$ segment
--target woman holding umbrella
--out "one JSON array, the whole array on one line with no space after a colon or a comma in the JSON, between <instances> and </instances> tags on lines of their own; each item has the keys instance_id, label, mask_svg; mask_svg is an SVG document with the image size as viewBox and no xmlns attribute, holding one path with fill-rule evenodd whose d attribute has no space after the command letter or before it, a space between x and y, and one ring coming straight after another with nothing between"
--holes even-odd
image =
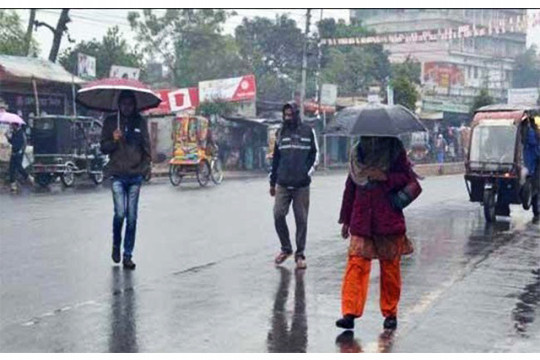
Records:
<instances>
[{"instance_id":1,"label":"woman holding umbrella","mask_svg":"<svg viewBox=\"0 0 540 360\"><path fill-rule=\"evenodd\" d=\"M135 240L140 189L145 175L150 171L151 158L150 141L146 120L140 115L139 111L159 105L161 100L149 89L137 81L122 79L103 79L90 84L78 92L77 101L90 108L108 111L117 110L117 113L106 118L103 125L101 140L101 151L109 156L109 161L105 168L106 175L112 177L112 188L114 207L112 259L116 263L122 262L124 267L133 270L136 266L132 259ZM122 231L124 220L127 219L123 247L123 255L121 258Z\"/></svg>"},{"instance_id":2,"label":"woman holding umbrella","mask_svg":"<svg viewBox=\"0 0 540 360\"><path fill-rule=\"evenodd\" d=\"M378 259L381 267L380 283L381 289L380 307L384 319L384 330L394 330L397 326L397 311L401 288L400 260L402 255L413 253L412 245L406 235L406 226L402 209L416 197L421 191L402 144L397 135L406 131L426 131L414 114L402 107L375 105L365 107L347 110L341 117L338 113L336 128L343 134L350 136L361 136L361 140L354 145L350 154L349 171L343 196L339 222L342 226L342 237L350 240L347 265L342 286L342 311L343 317L336 322L336 326L347 329L354 329L354 320L362 316L367 296L372 259ZM416 189L409 193L409 187Z\"/></svg>"},{"instance_id":3,"label":"woman holding umbrella","mask_svg":"<svg viewBox=\"0 0 540 360\"><path fill-rule=\"evenodd\" d=\"M17 173L20 173L22 177L33 185L34 181L33 177L27 173L22 164L27 142L26 135L23 128L24 122L17 114L10 113L6 111L8 107L4 100L0 98L0 122L10 124L11 134L5 133L5 137L11 146L11 153L9 167L9 179L11 191L16 192L18 189L16 179Z\"/></svg>"}]
</instances>

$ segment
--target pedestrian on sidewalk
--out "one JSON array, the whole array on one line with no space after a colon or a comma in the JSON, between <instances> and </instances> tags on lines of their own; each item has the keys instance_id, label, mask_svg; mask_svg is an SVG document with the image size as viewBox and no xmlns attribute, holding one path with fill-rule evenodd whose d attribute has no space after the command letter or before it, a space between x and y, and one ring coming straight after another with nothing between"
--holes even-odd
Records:
<instances>
[{"instance_id":1,"label":"pedestrian on sidewalk","mask_svg":"<svg viewBox=\"0 0 540 360\"><path fill-rule=\"evenodd\" d=\"M6 133L5 136L11 146L11 153L9 167L9 179L11 191L16 192L18 189L16 178L17 174L21 175L25 181L29 181L32 186L34 185L34 179L24 168L22 164L25 153L27 142L26 135L22 125L13 123L15 124L11 124L11 134Z\"/></svg>"},{"instance_id":2,"label":"pedestrian on sidewalk","mask_svg":"<svg viewBox=\"0 0 540 360\"><path fill-rule=\"evenodd\" d=\"M109 156L109 161L105 169L105 175L112 178L112 189L114 206L112 258L115 263L119 263L121 258L122 230L125 218L127 220L123 245L123 266L128 269L135 269L135 264L132 259L135 242L136 229L138 213L138 205L140 190L144 177L150 172L151 156L149 133L146 120L137 112L136 99L133 92L125 90L120 93L118 101L119 114L106 117L103 127L101 139L101 151Z\"/></svg>"},{"instance_id":3,"label":"pedestrian on sidewalk","mask_svg":"<svg viewBox=\"0 0 540 360\"><path fill-rule=\"evenodd\" d=\"M346 239L351 237L348 252L348 260L342 287L342 318L336 322L336 326L347 329L354 329L354 320L362 316L367 296L371 266L372 259L379 259L381 271L380 282L381 291L380 306L384 320L384 329L395 329L397 325L397 313L401 290L400 260L402 255L413 253L412 245L406 235L406 226L403 212L392 200L392 195L416 179L402 144L397 138L363 137L351 149L349 174L346 181L339 222L342 226L342 237Z\"/></svg>"},{"instance_id":4,"label":"pedestrian on sidewalk","mask_svg":"<svg viewBox=\"0 0 540 360\"><path fill-rule=\"evenodd\" d=\"M523 157L524 163L531 181L533 193L532 200L533 222L539 222L540 218L539 200L540 182L540 132L534 118L530 117L524 124L523 145Z\"/></svg>"},{"instance_id":5,"label":"pedestrian on sidewalk","mask_svg":"<svg viewBox=\"0 0 540 360\"><path fill-rule=\"evenodd\" d=\"M301 122L298 107L293 103L286 103L282 109L283 123L281 128L276 135L270 178L270 196L275 197L274 214L275 227L281 244L281 251L274 260L277 265L283 263L293 252L286 219L291 203L293 208L296 225L296 246L295 261L298 269L303 269L307 267L306 263L305 252L310 194L311 177L318 162L318 145L314 131L307 125Z\"/></svg>"},{"instance_id":6,"label":"pedestrian on sidewalk","mask_svg":"<svg viewBox=\"0 0 540 360\"><path fill-rule=\"evenodd\" d=\"M448 144L443 135L439 134L437 138L435 146L437 158L437 162L439 165L439 174L443 174L443 167L445 160L445 155L448 148Z\"/></svg>"}]
</instances>

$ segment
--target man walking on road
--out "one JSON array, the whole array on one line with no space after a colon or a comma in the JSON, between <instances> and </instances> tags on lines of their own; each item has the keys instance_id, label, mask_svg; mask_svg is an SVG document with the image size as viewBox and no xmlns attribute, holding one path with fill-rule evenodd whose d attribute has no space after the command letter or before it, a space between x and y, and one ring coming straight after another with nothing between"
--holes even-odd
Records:
<instances>
[{"instance_id":1,"label":"man walking on road","mask_svg":"<svg viewBox=\"0 0 540 360\"><path fill-rule=\"evenodd\" d=\"M105 169L107 176L112 176L112 188L114 205L112 258L115 263L119 263L121 259L120 252L124 219L127 219L123 250L123 266L128 269L135 269L135 264L132 260L132 256L135 242L139 193L144 176L150 171L151 156L148 129L146 121L136 110L136 98L132 91L122 91L119 96L118 104L119 114L108 117L104 123L101 140L101 151L109 156L110 160Z\"/></svg>"},{"instance_id":2,"label":"man walking on road","mask_svg":"<svg viewBox=\"0 0 540 360\"><path fill-rule=\"evenodd\" d=\"M275 259L275 264L280 264L293 254L286 218L292 201L296 225L296 246L295 261L298 269L303 269L307 267L304 253L306 244L311 176L318 162L318 145L314 131L307 125L301 123L299 111L295 104L289 103L282 108L283 124L276 137L276 142L274 147L272 167L270 177L270 195L275 197L274 214L275 227L281 243L281 251Z\"/></svg>"}]
</instances>

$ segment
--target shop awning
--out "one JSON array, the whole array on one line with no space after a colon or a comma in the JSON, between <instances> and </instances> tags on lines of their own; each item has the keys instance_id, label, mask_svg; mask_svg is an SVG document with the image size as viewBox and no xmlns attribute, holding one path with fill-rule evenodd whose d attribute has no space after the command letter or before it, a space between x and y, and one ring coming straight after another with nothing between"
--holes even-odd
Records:
<instances>
[{"instance_id":1,"label":"shop awning","mask_svg":"<svg viewBox=\"0 0 540 360\"><path fill-rule=\"evenodd\" d=\"M30 82L34 79L39 82L73 83L80 84L86 82L77 76L73 76L59 64L38 58L4 55L0 55L0 81Z\"/></svg>"},{"instance_id":2,"label":"shop awning","mask_svg":"<svg viewBox=\"0 0 540 360\"><path fill-rule=\"evenodd\" d=\"M223 119L236 123L240 125L251 126L267 126L268 124L268 119L262 118L250 118L239 115L230 115L226 116L223 116Z\"/></svg>"}]
</instances>

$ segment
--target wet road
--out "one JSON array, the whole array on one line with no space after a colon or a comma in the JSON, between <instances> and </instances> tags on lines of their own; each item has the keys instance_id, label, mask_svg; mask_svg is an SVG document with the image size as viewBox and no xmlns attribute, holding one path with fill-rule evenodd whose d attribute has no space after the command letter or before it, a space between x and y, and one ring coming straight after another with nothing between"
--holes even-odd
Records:
<instances>
[{"instance_id":1,"label":"wet road","mask_svg":"<svg viewBox=\"0 0 540 360\"><path fill-rule=\"evenodd\" d=\"M277 268L271 263L278 248L271 215L272 200L267 194L267 182L263 179L224 182L221 186L200 189L193 183L174 188L164 181L144 187L140 201L138 235L135 251L136 270L128 273L110 262L112 202L108 189L87 188L17 196L0 194L0 352L284 352L386 351L393 352L540 352L540 227L531 223L531 215L514 206L511 220L503 220L486 227L478 204L469 204L461 175L429 178L423 182L424 193L406 212L409 234L415 245L415 253L402 261L403 288L399 314L399 328L392 336L382 333L382 316L379 310L378 265L374 263L365 315L357 324L355 334L342 334L333 324L340 314L340 288L346 257L347 243L340 239L337 220L344 179L344 175L318 176L313 183L307 253L308 270L295 273L292 260Z\"/></svg>"}]
</instances>

